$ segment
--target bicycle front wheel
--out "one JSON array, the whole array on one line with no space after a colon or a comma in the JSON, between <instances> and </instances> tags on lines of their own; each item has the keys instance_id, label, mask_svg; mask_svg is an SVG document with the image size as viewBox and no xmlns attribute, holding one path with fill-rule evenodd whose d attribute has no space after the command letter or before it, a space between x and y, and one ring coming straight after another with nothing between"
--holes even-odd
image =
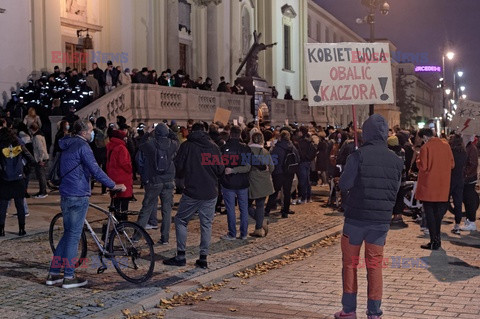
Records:
<instances>
[{"instance_id":1,"label":"bicycle front wheel","mask_svg":"<svg viewBox=\"0 0 480 319\"><path fill-rule=\"evenodd\" d=\"M140 226L131 222L121 222L111 231L109 239L109 252L114 266L118 273L127 281L138 284L149 280L153 274L155 262L154 255L153 241L146 231Z\"/></svg>"},{"instance_id":2,"label":"bicycle front wheel","mask_svg":"<svg viewBox=\"0 0 480 319\"><path fill-rule=\"evenodd\" d=\"M58 214L54 216L50 224L49 229L49 241L53 254L55 254L56 247L57 247L59 242L62 237L64 232L63 221L63 217L62 213L58 213ZM78 268L82 263L84 261L87 254L87 241L84 229L83 229L78 247L78 251L77 255L79 259L74 268Z\"/></svg>"}]
</instances>

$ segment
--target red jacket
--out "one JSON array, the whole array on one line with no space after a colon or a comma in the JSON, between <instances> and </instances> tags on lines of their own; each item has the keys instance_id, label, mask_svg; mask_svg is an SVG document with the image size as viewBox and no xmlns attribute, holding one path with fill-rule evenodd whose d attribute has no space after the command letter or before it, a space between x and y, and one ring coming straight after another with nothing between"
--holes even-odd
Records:
<instances>
[{"instance_id":1,"label":"red jacket","mask_svg":"<svg viewBox=\"0 0 480 319\"><path fill-rule=\"evenodd\" d=\"M109 142L106 146L107 152L107 175L117 184L124 184L126 187L126 191L118 194L117 197L124 198L128 198L132 197L133 193L133 181L132 164L130 155L126 147L125 141L118 138L112 137Z\"/></svg>"}]
</instances>

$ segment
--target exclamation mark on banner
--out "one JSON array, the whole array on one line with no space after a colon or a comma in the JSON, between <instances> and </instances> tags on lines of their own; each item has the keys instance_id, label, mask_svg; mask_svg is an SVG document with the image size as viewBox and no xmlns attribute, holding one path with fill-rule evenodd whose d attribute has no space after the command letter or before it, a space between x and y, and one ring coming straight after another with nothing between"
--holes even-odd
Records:
<instances>
[{"instance_id":1,"label":"exclamation mark on banner","mask_svg":"<svg viewBox=\"0 0 480 319\"><path fill-rule=\"evenodd\" d=\"M321 101L321 97L318 94L320 86L321 86L322 80L312 80L314 81L310 81L313 88L316 94L313 99L315 102L319 102Z\"/></svg>"},{"instance_id":2,"label":"exclamation mark on banner","mask_svg":"<svg viewBox=\"0 0 480 319\"><path fill-rule=\"evenodd\" d=\"M388 78L386 77L380 77L378 78L380 83L383 94L380 97L381 100L384 101L388 99L389 97L389 95L385 93L385 90Z\"/></svg>"}]
</instances>

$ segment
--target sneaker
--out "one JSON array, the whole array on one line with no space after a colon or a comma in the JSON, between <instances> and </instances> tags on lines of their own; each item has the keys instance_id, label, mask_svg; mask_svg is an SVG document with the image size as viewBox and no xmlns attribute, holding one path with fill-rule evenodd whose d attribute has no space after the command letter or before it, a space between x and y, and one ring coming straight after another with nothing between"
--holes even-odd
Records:
<instances>
[{"instance_id":1,"label":"sneaker","mask_svg":"<svg viewBox=\"0 0 480 319\"><path fill-rule=\"evenodd\" d=\"M459 229L463 230L461 231L477 231L475 222L472 222L467 219L465 221L465 225Z\"/></svg>"},{"instance_id":2,"label":"sneaker","mask_svg":"<svg viewBox=\"0 0 480 319\"><path fill-rule=\"evenodd\" d=\"M335 319L356 319L356 312L345 313L342 309L342 311L335 313L334 316Z\"/></svg>"},{"instance_id":3,"label":"sneaker","mask_svg":"<svg viewBox=\"0 0 480 319\"><path fill-rule=\"evenodd\" d=\"M203 269L207 269L208 267L208 265L207 260L197 259L195 263L195 266Z\"/></svg>"},{"instance_id":4,"label":"sneaker","mask_svg":"<svg viewBox=\"0 0 480 319\"><path fill-rule=\"evenodd\" d=\"M164 241L160 240L156 243L163 245L167 245L170 243L168 241Z\"/></svg>"},{"instance_id":5,"label":"sneaker","mask_svg":"<svg viewBox=\"0 0 480 319\"><path fill-rule=\"evenodd\" d=\"M425 227L421 227L421 231L425 232L424 233L424 235L429 235L430 233L429 234L429 229Z\"/></svg>"},{"instance_id":6,"label":"sneaker","mask_svg":"<svg viewBox=\"0 0 480 319\"><path fill-rule=\"evenodd\" d=\"M48 194L37 194L33 196L34 198L38 199L42 199L48 197Z\"/></svg>"},{"instance_id":7,"label":"sneaker","mask_svg":"<svg viewBox=\"0 0 480 319\"><path fill-rule=\"evenodd\" d=\"M307 202L309 203L313 203L313 199L308 199Z\"/></svg>"},{"instance_id":8,"label":"sneaker","mask_svg":"<svg viewBox=\"0 0 480 319\"><path fill-rule=\"evenodd\" d=\"M458 234L459 236L460 232L460 224L455 224L453 229L450 231L454 234Z\"/></svg>"},{"instance_id":9,"label":"sneaker","mask_svg":"<svg viewBox=\"0 0 480 319\"><path fill-rule=\"evenodd\" d=\"M236 237L230 236L228 233L227 235L221 236L221 239L225 240L232 241L236 240Z\"/></svg>"},{"instance_id":10,"label":"sneaker","mask_svg":"<svg viewBox=\"0 0 480 319\"><path fill-rule=\"evenodd\" d=\"M46 281L46 285L49 286L51 286L57 284L62 283L64 279L62 275L58 274L48 274Z\"/></svg>"},{"instance_id":11,"label":"sneaker","mask_svg":"<svg viewBox=\"0 0 480 319\"><path fill-rule=\"evenodd\" d=\"M28 211L25 215L25 217L31 216L30 215L30 213Z\"/></svg>"},{"instance_id":12,"label":"sneaker","mask_svg":"<svg viewBox=\"0 0 480 319\"><path fill-rule=\"evenodd\" d=\"M238 237L238 239L243 240L247 240L248 238L248 236L246 235L244 236Z\"/></svg>"},{"instance_id":13,"label":"sneaker","mask_svg":"<svg viewBox=\"0 0 480 319\"><path fill-rule=\"evenodd\" d=\"M367 315L367 319L381 319L381 316L375 315Z\"/></svg>"},{"instance_id":14,"label":"sneaker","mask_svg":"<svg viewBox=\"0 0 480 319\"><path fill-rule=\"evenodd\" d=\"M169 259L163 260L163 264L170 266L178 266L176 267L186 266L186 260L184 257L183 259L177 258L179 256L176 256Z\"/></svg>"},{"instance_id":15,"label":"sneaker","mask_svg":"<svg viewBox=\"0 0 480 319\"><path fill-rule=\"evenodd\" d=\"M291 201L291 205L297 205L298 201L297 203L297 199L296 201L295 199Z\"/></svg>"},{"instance_id":16,"label":"sneaker","mask_svg":"<svg viewBox=\"0 0 480 319\"><path fill-rule=\"evenodd\" d=\"M143 229L147 230L154 229L158 229L158 225L153 225L147 224L145 228Z\"/></svg>"},{"instance_id":17,"label":"sneaker","mask_svg":"<svg viewBox=\"0 0 480 319\"><path fill-rule=\"evenodd\" d=\"M79 278L80 277L76 277L72 278L64 278L63 281L62 288L66 288L67 289L80 287L85 286L88 282L87 280Z\"/></svg>"}]
</instances>

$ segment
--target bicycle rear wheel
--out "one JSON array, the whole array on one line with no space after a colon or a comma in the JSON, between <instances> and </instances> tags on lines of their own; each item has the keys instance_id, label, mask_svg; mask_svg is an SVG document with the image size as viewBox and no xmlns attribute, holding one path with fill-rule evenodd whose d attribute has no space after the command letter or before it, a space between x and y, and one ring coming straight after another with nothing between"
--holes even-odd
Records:
<instances>
[{"instance_id":1,"label":"bicycle rear wheel","mask_svg":"<svg viewBox=\"0 0 480 319\"><path fill-rule=\"evenodd\" d=\"M64 232L63 223L63 217L62 213L58 213L58 214L54 216L50 224L49 229L49 241L53 254L55 254L55 250ZM84 229L83 229L78 248L78 255L79 261L76 263L75 268L78 268L82 263L84 261L87 254L87 241Z\"/></svg>"},{"instance_id":2,"label":"bicycle rear wheel","mask_svg":"<svg viewBox=\"0 0 480 319\"><path fill-rule=\"evenodd\" d=\"M153 274L155 262L154 255L153 241L146 231L140 226L131 222L121 222L110 232L108 252L112 255L112 263L119 274L127 281L138 284L147 281Z\"/></svg>"}]
</instances>

